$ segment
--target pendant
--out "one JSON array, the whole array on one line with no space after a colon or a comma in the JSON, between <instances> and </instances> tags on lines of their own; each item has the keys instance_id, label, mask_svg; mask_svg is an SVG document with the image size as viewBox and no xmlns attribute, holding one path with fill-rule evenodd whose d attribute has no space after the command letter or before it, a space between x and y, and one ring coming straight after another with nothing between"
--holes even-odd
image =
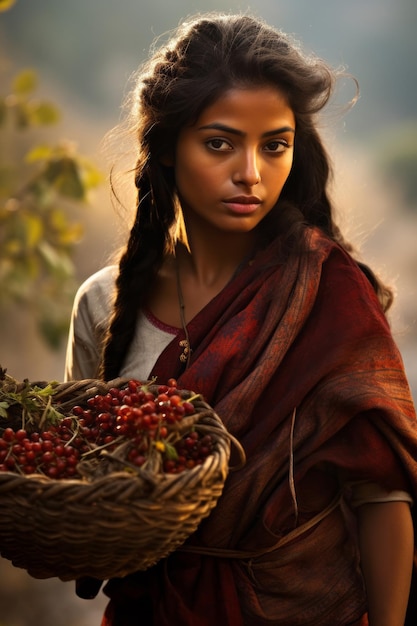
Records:
<instances>
[{"instance_id":1,"label":"pendant","mask_svg":"<svg viewBox=\"0 0 417 626\"><path fill-rule=\"evenodd\" d=\"M191 351L189 343L187 339L184 339L179 342L179 345L183 350L179 358L182 363L184 363L188 362L191 354Z\"/></svg>"}]
</instances>

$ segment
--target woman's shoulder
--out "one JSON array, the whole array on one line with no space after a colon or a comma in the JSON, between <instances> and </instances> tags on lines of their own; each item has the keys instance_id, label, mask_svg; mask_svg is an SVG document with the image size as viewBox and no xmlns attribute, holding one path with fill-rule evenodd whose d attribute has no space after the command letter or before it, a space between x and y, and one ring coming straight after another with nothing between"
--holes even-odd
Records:
<instances>
[{"instance_id":1,"label":"woman's shoulder","mask_svg":"<svg viewBox=\"0 0 417 626\"><path fill-rule=\"evenodd\" d=\"M308 251L317 253L320 258L321 265L330 273L334 273L339 281L348 280L353 280L358 283L373 291L369 277L364 269L365 267L364 262L357 258L353 251L349 249L340 243L332 239L318 229L310 229L310 238Z\"/></svg>"},{"instance_id":2,"label":"woman's shoulder","mask_svg":"<svg viewBox=\"0 0 417 626\"><path fill-rule=\"evenodd\" d=\"M108 311L112 303L115 291L115 283L118 273L118 269L117 265L111 265L103 268L88 277L80 286L77 291L74 304L76 309L99 310Z\"/></svg>"}]
</instances>

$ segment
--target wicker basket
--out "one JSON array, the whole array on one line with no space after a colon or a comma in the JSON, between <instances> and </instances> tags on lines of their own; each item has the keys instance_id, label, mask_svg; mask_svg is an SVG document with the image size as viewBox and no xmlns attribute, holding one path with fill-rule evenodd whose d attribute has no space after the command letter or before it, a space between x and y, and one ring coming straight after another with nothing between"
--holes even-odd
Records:
<instances>
[{"instance_id":1,"label":"wicker basket","mask_svg":"<svg viewBox=\"0 0 417 626\"><path fill-rule=\"evenodd\" d=\"M36 474L25 476L10 472L0 472L0 554L36 578L57 577L65 581L87 576L104 580L114 577L122 577L139 570L145 570L176 549L196 530L203 518L207 517L220 497L229 469L230 446L232 438L215 412L202 400L195 400L194 430L209 433L214 441L213 453L201 464L177 474L172 474L140 468L135 472L119 471L117 466L108 474L88 479L52 479ZM106 393L109 388L126 384L125 380L119 379L108 383L92 380L58 384L53 397L54 406L65 414L92 395Z\"/></svg>"}]
</instances>

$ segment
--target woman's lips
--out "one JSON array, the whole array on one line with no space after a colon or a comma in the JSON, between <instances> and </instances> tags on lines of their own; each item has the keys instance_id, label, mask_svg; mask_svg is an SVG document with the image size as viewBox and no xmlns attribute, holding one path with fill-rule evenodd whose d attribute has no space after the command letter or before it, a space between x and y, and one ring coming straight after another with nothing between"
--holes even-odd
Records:
<instances>
[{"instance_id":1,"label":"woman's lips","mask_svg":"<svg viewBox=\"0 0 417 626\"><path fill-rule=\"evenodd\" d=\"M261 201L258 197L254 196L235 196L237 197L230 198L224 201L224 203L232 212L240 214L249 214L255 212L259 207Z\"/></svg>"}]
</instances>

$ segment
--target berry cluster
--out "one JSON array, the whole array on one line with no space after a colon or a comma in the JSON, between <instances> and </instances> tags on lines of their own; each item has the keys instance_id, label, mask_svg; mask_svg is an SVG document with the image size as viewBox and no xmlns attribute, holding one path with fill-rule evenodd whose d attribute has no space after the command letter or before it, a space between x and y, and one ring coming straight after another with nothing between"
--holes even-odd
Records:
<instances>
[{"instance_id":1,"label":"berry cluster","mask_svg":"<svg viewBox=\"0 0 417 626\"><path fill-rule=\"evenodd\" d=\"M142 467L156 450L161 457L162 469L167 473L178 473L202 463L213 451L213 440L209 434L202 434L192 428L181 437L181 423L184 418L197 414L191 398L183 399L174 379L170 379L167 384L149 387L138 381L131 380L122 388L110 388L106 394L96 394L84 403L73 407L71 415L63 417L45 429L34 430L30 433L23 429L5 428L0 439L0 471L12 471L24 474L40 473L55 479L78 478L82 461L105 450L110 454L123 445L124 461L132 467Z\"/></svg>"},{"instance_id":2,"label":"berry cluster","mask_svg":"<svg viewBox=\"0 0 417 626\"><path fill-rule=\"evenodd\" d=\"M25 474L42 473L51 478L68 478L77 477L77 467L82 453L88 449L85 442L79 437L75 436L72 430L72 418L64 418L58 426L51 426L45 431L34 431L29 434L25 429L14 430L9 427L4 430L0 439L0 471L13 471Z\"/></svg>"},{"instance_id":3,"label":"berry cluster","mask_svg":"<svg viewBox=\"0 0 417 626\"><path fill-rule=\"evenodd\" d=\"M202 463L213 451L213 441L211 435L207 434L203 436L196 431L192 431L186 436L177 441L174 447L176 453L173 458L165 458L163 467L166 473L179 473L186 469L190 469Z\"/></svg>"}]
</instances>

